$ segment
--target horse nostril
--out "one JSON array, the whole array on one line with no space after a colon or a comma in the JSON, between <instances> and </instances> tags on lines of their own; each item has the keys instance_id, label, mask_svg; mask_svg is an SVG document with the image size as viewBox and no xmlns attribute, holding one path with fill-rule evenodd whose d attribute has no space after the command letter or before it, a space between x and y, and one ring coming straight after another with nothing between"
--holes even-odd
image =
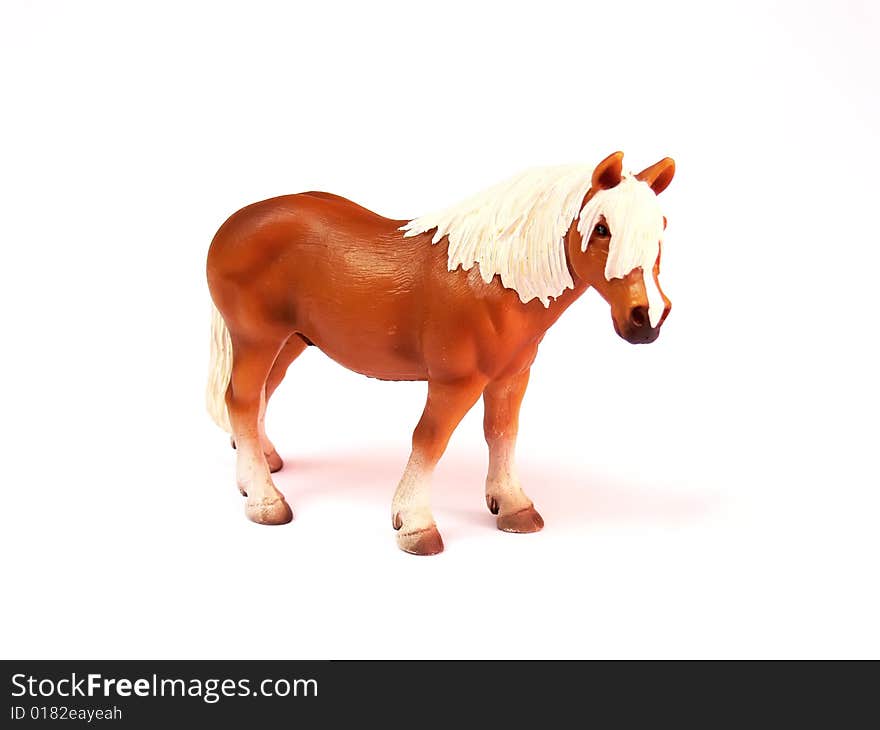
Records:
<instances>
[{"instance_id":1,"label":"horse nostril","mask_svg":"<svg viewBox=\"0 0 880 730\"><path fill-rule=\"evenodd\" d=\"M648 321L648 311L646 307L638 306L632 309L630 316L630 321L634 327L641 328L647 325Z\"/></svg>"}]
</instances>

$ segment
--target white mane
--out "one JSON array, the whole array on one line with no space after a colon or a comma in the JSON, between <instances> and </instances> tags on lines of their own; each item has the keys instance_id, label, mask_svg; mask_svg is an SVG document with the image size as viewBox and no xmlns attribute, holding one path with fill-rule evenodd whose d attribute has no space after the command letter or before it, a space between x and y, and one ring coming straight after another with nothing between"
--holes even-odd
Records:
<instances>
[{"instance_id":1,"label":"white mane","mask_svg":"<svg viewBox=\"0 0 880 730\"><path fill-rule=\"evenodd\" d=\"M567 265L564 238L574 219L580 215L578 227L585 248L590 234L600 215L604 215L611 233L611 243L605 274L607 279L623 277L639 265L646 272L652 272L663 230L663 222L656 196L648 185L627 173L619 185L596 193L581 211L581 204L591 186L592 166L568 165L531 169L447 209L414 219L401 228L409 237L436 229L431 242L435 244L448 235L448 271L460 267L467 272L476 262L483 280L488 284L497 273L505 287L515 290L524 304L536 297L546 306L573 284ZM652 324L660 320L655 308L659 300L662 315L662 301L650 275L646 279Z\"/></svg>"}]
</instances>

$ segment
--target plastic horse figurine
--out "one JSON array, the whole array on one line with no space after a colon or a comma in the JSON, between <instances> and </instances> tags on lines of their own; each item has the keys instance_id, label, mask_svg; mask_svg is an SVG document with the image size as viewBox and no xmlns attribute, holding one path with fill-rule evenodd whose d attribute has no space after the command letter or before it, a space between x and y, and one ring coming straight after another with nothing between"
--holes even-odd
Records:
<instances>
[{"instance_id":1,"label":"plastic horse figurine","mask_svg":"<svg viewBox=\"0 0 880 730\"><path fill-rule=\"evenodd\" d=\"M291 509L269 476L283 465L263 426L266 405L294 359L312 345L351 370L382 380L428 381L427 403L412 437L412 452L392 501L391 516L400 549L425 556L444 550L428 501L431 475L458 423L482 395L485 404L484 429L490 455L485 499L501 530L525 534L542 529L543 521L518 481L513 461L519 411L539 345L546 331L588 287L594 287L609 304L615 332L630 343L652 343L671 307L659 286L660 247L666 222L656 198L674 176L674 160L666 158L634 175L622 169L623 154L617 151L595 167L565 166L531 170L446 210L409 221L384 218L340 196L316 191L279 197L250 205L231 216L215 235L207 258L207 278L214 305L208 404L213 420L230 432L237 450L237 484L246 501L246 517L261 524L284 524L293 518Z\"/></svg>"}]
</instances>

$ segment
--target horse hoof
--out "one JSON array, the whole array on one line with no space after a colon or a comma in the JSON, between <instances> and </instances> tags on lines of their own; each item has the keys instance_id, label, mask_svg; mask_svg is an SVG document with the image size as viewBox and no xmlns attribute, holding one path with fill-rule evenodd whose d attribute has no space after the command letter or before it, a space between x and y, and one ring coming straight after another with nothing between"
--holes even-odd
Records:
<instances>
[{"instance_id":1,"label":"horse hoof","mask_svg":"<svg viewBox=\"0 0 880 730\"><path fill-rule=\"evenodd\" d=\"M497 501L494 497L487 495L486 500L487 506L491 514L498 515L499 511L499 506Z\"/></svg>"},{"instance_id":2,"label":"horse hoof","mask_svg":"<svg viewBox=\"0 0 880 730\"><path fill-rule=\"evenodd\" d=\"M270 472L271 473L275 473L281 470L284 464L282 459L275 450L265 455Z\"/></svg>"},{"instance_id":3,"label":"horse hoof","mask_svg":"<svg viewBox=\"0 0 880 730\"><path fill-rule=\"evenodd\" d=\"M292 510L283 497L279 496L252 502L248 500L245 505L245 513L248 519L259 524L270 525L279 525L289 523L293 518Z\"/></svg>"},{"instance_id":4,"label":"horse hoof","mask_svg":"<svg viewBox=\"0 0 880 730\"><path fill-rule=\"evenodd\" d=\"M412 532L400 533L397 534L397 542L400 549L410 554L427 556L441 553L444 549L443 541L440 534L435 525Z\"/></svg>"},{"instance_id":5,"label":"horse hoof","mask_svg":"<svg viewBox=\"0 0 880 730\"><path fill-rule=\"evenodd\" d=\"M530 533L540 531L544 526L544 520L531 504L530 506L513 513L506 515L502 515L497 518L497 525L498 529L506 532L517 533Z\"/></svg>"}]
</instances>

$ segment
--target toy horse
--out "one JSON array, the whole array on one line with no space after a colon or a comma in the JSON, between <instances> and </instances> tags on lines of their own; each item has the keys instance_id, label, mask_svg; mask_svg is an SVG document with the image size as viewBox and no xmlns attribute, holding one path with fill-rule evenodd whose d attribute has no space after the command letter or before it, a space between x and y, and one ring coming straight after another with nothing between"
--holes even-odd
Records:
<instances>
[{"instance_id":1,"label":"toy horse","mask_svg":"<svg viewBox=\"0 0 880 730\"><path fill-rule=\"evenodd\" d=\"M237 451L237 481L248 518L262 524L286 524L294 515L269 474L282 468L282 461L264 429L265 407L290 365L308 346L315 346L346 368L378 379L428 382L427 403L413 434L411 455L392 501L391 516L400 549L425 556L442 552L443 543L430 510L429 491L432 473L458 423L482 395L485 407L484 430L490 454L485 499L501 530L524 534L542 529L543 520L520 485L513 462L519 410L544 332L590 286L609 303L615 332L630 343L654 342L671 305L659 287L660 246L666 222L656 197L674 178L674 161L668 157L635 175L622 170L623 153L615 152L595 167L563 166L531 170L448 209L408 221L384 218L342 197L319 191L274 198L245 207L226 220L213 239L207 259L207 279L214 304L211 372L208 389L208 409L216 423L230 432Z\"/></svg>"}]
</instances>

